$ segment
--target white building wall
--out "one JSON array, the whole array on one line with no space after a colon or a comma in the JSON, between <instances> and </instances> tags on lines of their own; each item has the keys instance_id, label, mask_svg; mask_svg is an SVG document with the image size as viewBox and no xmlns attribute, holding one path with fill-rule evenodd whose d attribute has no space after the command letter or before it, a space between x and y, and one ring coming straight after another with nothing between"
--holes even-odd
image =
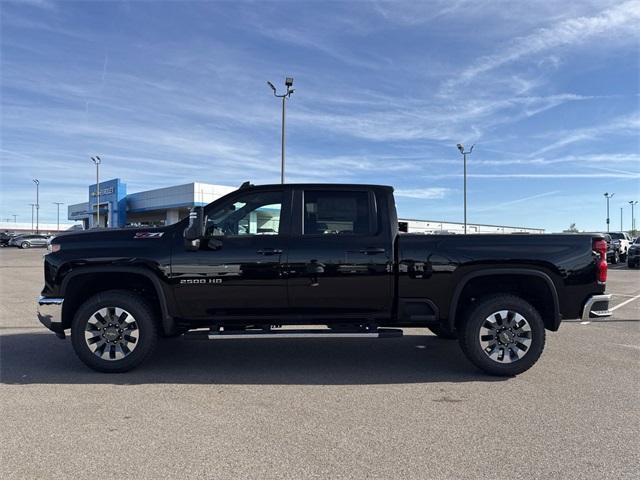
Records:
<instances>
[{"instance_id":1,"label":"white building wall","mask_svg":"<svg viewBox=\"0 0 640 480\"><path fill-rule=\"evenodd\" d=\"M196 203L207 204L233 191L237 190L237 187L233 187L220 185L215 185L197 182L191 184L193 187L193 195L192 200Z\"/></svg>"},{"instance_id":2,"label":"white building wall","mask_svg":"<svg viewBox=\"0 0 640 480\"><path fill-rule=\"evenodd\" d=\"M166 213L165 225L170 225L176 223L180 220L180 210L176 208L177 209L168 209Z\"/></svg>"},{"instance_id":3,"label":"white building wall","mask_svg":"<svg viewBox=\"0 0 640 480\"><path fill-rule=\"evenodd\" d=\"M148 210L174 208L196 204L207 204L236 189L233 187L207 184L198 182L140 192L128 195L127 198L128 210L134 211L139 210Z\"/></svg>"},{"instance_id":4,"label":"white building wall","mask_svg":"<svg viewBox=\"0 0 640 480\"><path fill-rule=\"evenodd\" d=\"M408 233L437 234L444 234L449 233L460 234L464 234L464 224L455 222L434 221L428 220L399 219L399 222L406 222L408 225ZM467 234L497 234L524 233L539 234L546 233L544 229L495 225L473 224L467 223Z\"/></svg>"}]
</instances>

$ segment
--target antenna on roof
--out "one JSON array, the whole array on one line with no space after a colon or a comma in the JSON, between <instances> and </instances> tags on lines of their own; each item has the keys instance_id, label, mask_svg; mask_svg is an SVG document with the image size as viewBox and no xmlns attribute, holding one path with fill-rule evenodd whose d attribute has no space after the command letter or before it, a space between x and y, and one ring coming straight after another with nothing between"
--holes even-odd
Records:
<instances>
[{"instance_id":1,"label":"antenna on roof","mask_svg":"<svg viewBox=\"0 0 640 480\"><path fill-rule=\"evenodd\" d=\"M245 181L239 188L240 190L248 188L252 186L254 186L249 182L251 181Z\"/></svg>"}]
</instances>

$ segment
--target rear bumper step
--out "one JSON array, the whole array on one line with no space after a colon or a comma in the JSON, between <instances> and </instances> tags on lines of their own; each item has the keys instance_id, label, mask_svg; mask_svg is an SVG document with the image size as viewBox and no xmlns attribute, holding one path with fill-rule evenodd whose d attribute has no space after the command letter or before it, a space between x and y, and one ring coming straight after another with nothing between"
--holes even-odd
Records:
<instances>
[{"instance_id":1,"label":"rear bumper step","mask_svg":"<svg viewBox=\"0 0 640 480\"><path fill-rule=\"evenodd\" d=\"M583 321L588 321L595 318L610 317L612 312L609 309L609 303L612 295L594 295L588 299L583 309L582 318Z\"/></svg>"},{"instance_id":2,"label":"rear bumper step","mask_svg":"<svg viewBox=\"0 0 640 480\"><path fill-rule=\"evenodd\" d=\"M295 330L291 329L277 330L267 330L263 331L259 330L235 331L195 331L186 333L185 338L216 340L245 339L292 338L393 338L401 337L404 332L400 329L396 329L380 328L382 329L358 331L338 331L326 329L303 329Z\"/></svg>"}]
</instances>

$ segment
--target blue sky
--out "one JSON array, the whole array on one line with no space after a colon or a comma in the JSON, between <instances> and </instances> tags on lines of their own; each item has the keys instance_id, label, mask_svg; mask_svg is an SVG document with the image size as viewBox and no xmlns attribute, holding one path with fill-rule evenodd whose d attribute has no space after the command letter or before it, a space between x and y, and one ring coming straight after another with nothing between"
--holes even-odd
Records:
<instances>
[{"instance_id":1,"label":"blue sky","mask_svg":"<svg viewBox=\"0 0 640 480\"><path fill-rule=\"evenodd\" d=\"M294 76L296 91L288 104L287 181L381 183L395 185L400 216L457 221L462 220L462 162L455 143L477 144L468 165L469 221L543 227L556 232L575 222L580 229L605 229L605 191L616 193L611 203L613 226L619 228L620 206L624 206L624 227L630 226L629 200L640 199L640 157L639 60L640 2L599 0L566 2L551 1L309 2L61 2L30 0L1 3L2 191L0 217L29 221L35 191L31 178L41 178L41 221L55 221L55 200L69 204L84 201L96 171L88 156L102 156L101 179L121 177L131 192L194 181L231 185L279 182L280 106L265 81L281 86L285 75Z\"/></svg>"}]
</instances>

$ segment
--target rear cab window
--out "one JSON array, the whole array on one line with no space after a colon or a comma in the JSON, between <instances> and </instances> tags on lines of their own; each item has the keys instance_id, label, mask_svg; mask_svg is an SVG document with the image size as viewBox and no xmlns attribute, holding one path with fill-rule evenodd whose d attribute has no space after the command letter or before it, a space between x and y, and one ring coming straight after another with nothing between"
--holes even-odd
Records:
<instances>
[{"instance_id":1,"label":"rear cab window","mask_svg":"<svg viewBox=\"0 0 640 480\"><path fill-rule=\"evenodd\" d=\"M371 214L374 210L372 203L372 197L368 191L316 190L305 190L303 206L303 235L370 235L375 232L375 216Z\"/></svg>"}]
</instances>

